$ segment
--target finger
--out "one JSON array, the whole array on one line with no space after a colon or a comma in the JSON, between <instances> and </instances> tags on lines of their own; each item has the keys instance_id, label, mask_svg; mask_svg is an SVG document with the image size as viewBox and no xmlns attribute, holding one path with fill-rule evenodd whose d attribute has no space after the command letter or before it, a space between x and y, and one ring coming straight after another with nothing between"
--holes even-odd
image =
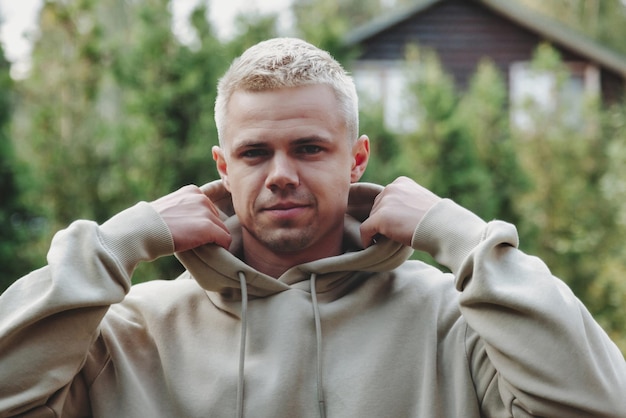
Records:
<instances>
[{"instance_id":1,"label":"finger","mask_svg":"<svg viewBox=\"0 0 626 418\"><path fill-rule=\"evenodd\" d=\"M375 243L375 238L378 233L378 231L375 225L375 221L374 221L371 216L363 222L360 227L360 231L362 244L364 248L368 248L371 245Z\"/></svg>"},{"instance_id":2,"label":"finger","mask_svg":"<svg viewBox=\"0 0 626 418\"><path fill-rule=\"evenodd\" d=\"M231 235L223 224L214 222L207 218L205 220L196 223L195 228L196 231L193 234L189 233L175 237L174 241L176 253L188 250L208 244L215 244L228 250L232 241Z\"/></svg>"},{"instance_id":3,"label":"finger","mask_svg":"<svg viewBox=\"0 0 626 418\"><path fill-rule=\"evenodd\" d=\"M226 233L230 236L230 232L228 228L223 221L222 221L218 212L214 205L212 205L213 212L212 213L209 217L212 223L220 228Z\"/></svg>"},{"instance_id":4,"label":"finger","mask_svg":"<svg viewBox=\"0 0 626 418\"><path fill-rule=\"evenodd\" d=\"M232 241L232 237L226 226L221 222L218 223L212 222L207 226L207 233L210 240L209 242L211 242L227 250L228 250Z\"/></svg>"},{"instance_id":5,"label":"finger","mask_svg":"<svg viewBox=\"0 0 626 418\"><path fill-rule=\"evenodd\" d=\"M205 202L206 206L211 212L211 214L219 220L220 220L220 216L219 211L214 203L208 198L206 198Z\"/></svg>"}]
</instances>

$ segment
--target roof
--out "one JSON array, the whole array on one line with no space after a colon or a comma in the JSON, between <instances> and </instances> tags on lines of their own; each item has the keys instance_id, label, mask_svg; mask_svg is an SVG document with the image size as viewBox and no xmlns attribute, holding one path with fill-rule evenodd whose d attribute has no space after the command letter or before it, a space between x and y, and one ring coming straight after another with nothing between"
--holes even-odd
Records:
<instances>
[{"instance_id":1,"label":"roof","mask_svg":"<svg viewBox=\"0 0 626 418\"><path fill-rule=\"evenodd\" d=\"M626 57L598 43L586 36L556 21L528 9L511 0L473 0L511 21L539 35L543 38L560 46L571 50L596 62L602 66L617 73L626 79ZM344 39L345 45L354 46L383 31L418 14L444 0L418 0L413 4L377 18L362 26L348 33Z\"/></svg>"}]
</instances>

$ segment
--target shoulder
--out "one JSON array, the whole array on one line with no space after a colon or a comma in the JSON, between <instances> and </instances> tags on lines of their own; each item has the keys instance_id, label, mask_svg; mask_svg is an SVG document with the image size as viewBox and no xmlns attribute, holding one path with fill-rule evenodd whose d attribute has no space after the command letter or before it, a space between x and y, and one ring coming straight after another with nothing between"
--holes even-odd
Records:
<instances>
[{"instance_id":1,"label":"shoulder","mask_svg":"<svg viewBox=\"0 0 626 418\"><path fill-rule=\"evenodd\" d=\"M408 260L394 270L392 272L394 279L397 280L398 284L412 291L427 295L431 297L439 295L446 298L450 296L458 293L454 287L454 276L450 273L445 272L438 268L425 262L416 260Z\"/></svg>"},{"instance_id":2,"label":"shoulder","mask_svg":"<svg viewBox=\"0 0 626 418\"><path fill-rule=\"evenodd\" d=\"M436 316L441 320L454 322L461 317L459 306L459 293L454 286L454 276L450 273L444 272L438 268L425 262L414 260L409 260L391 272L395 288L403 295L402 300L418 315Z\"/></svg>"},{"instance_id":3,"label":"shoulder","mask_svg":"<svg viewBox=\"0 0 626 418\"><path fill-rule=\"evenodd\" d=\"M178 314L202 302L209 302L205 291L186 272L178 278L173 280L155 280L137 284L133 286L122 302L112 305L107 315L107 319L122 318L126 321L135 321L144 323L162 320L163 318Z\"/></svg>"}]
</instances>

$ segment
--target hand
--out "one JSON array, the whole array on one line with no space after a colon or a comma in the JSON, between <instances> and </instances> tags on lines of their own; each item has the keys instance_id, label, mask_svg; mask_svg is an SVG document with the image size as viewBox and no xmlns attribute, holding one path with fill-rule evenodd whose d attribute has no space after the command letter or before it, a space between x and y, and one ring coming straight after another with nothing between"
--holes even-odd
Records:
<instances>
[{"instance_id":1,"label":"hand","mask_svg":"<svg viewBox=\"0 0 626 418\"><path fill-rule=\"evenodd\" d=\"M211 201L197 186L189 185L150 203L160 215L170 230L174 241L175 252L179 252L194 248L207 243L214 243L227 249L231 242L231 236L227 228L220 219L218 210Z\"/></svg>"},{"instance_id":2,"label":"hand","mask_svg":"<svg viewBox=\"0 0 626 418\"><path fill-rule=\"evenodd\" d=\"M410 246L415 229L428 210L442 199L407 177L399 177L385 188L376 198L369 217L362 224L360 228L361 236L364 247L371 245L377 233L406 246Z\"/></svg>"}]
</instances>

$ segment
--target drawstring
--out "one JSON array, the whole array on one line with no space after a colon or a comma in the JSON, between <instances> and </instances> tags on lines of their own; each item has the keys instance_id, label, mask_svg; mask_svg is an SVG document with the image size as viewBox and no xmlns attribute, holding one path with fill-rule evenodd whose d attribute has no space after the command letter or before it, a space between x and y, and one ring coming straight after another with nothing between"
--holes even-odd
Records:
<instances>
[{"instance_id":1,"label":"drawstring","mask_svg":"<svg viewBox=\"0 0 626 418\"><path fill-rule=\"evenodd\" d=\"M310 280L311 292L315 326L316 332L316 344L317 366L317 370L316 374L317 378L317 389L318 403L320 415L320 418L326 418L325 409L325 403L323 390L322 367L322 343L321 322L316 290L316 274L312 272Z\"/></svg>"},{"instance_id":2,"label":"drawstring","mask_svg":"<svg viewBox=\"0 0 626 418\"><path fill-rule=\"evenodd\" d=\"M237 392L237 411L236 418L243 418L244 370L246 345L247 323L247 304L248 300L247 291L247 285L245 275L243 272L238 272L238 276L240 281L242 301L241 302L241 332L240 345L239 370Z\"/></svg>"},{"instance_id":3,"label":"drawstring","mask_svg":"<svg viewBox=\"0 0 626 418\"><path fill-rule=\"evenodd\" d=\"M240 345L239 370L237 392L237 405L236 418L243 418L244 394L244 371L246 344L247 326L247 306L248 300L246 279L244 272L238 272L238 276L240 281L242 300L241 305L241 332ZM320 418L326 418L324 394L323 389L322 366L322 336L320 315L316 289L316 274L312 272L310 281L314 319L316 334L316 344L317 366L316 370L317 384L317 394Z\"/></svg>"}]
</instances>

